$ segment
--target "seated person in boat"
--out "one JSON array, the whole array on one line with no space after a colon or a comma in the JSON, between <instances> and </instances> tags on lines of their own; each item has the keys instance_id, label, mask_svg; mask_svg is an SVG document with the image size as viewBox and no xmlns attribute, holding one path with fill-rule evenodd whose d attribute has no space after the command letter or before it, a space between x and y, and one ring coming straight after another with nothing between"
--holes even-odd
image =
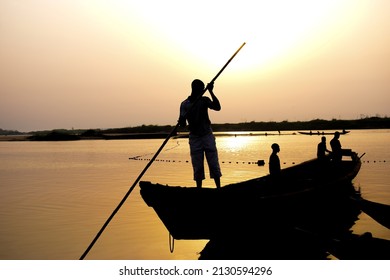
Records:
<instances>
[{"instance_id":1,"label":"seated person in boat","mask_svg":"<svg viewBox=\"0 0 390 280\"><path fill-rule=\"evenodd\" d=\"M336 131L333 138L330 142L331 147L332 151L332 159L334 162L338 162L342 160L342 154L343 156L342 148L341 144L339 140L340 134L338 131Z\"/></svg>"},{"instance_id":2,"label":"seated person in boat","mask_svg":"<svg viewBox=\"0 0 390 280\"><path fill-rule=\"evenodd\" d=\"M326 158L326 153L331 153L331 151L327 149L326 142L326 137L324 136L321 137L321 141L317 146L317 158L320 160L325 160Z\"/></svg>"},{"instance_id":3,"label":"seated person in boat","mask_svg":"<svg viewBox=\"0 0 390 280\"><path fill-rule=\"evenodd\" d=\"M211 124L208 113L208 109L219 111L222 109L220 103L213 91L214 85L211 83L207 85L207 90L209 91L211 98L202 95L205 91L205 85L201 80L195 79L191 85L192 91L190 96L181 103L180 109L179 124L181 127L185 127L188 121L189 135L189 140L190 152L194 175L194 179L198 188L202 188L202 182L205 178L204 165L204 155L206 157L210 172L210 177L214 179L216 187L220 188L220 180L221 174L215 138L211 128Z\"/></svg>"},{"instance_id":4,"label":"seated person in boat","mask_svg":"<svg viewBox=\"0 0 390 280\"><path fill-rule=\"evenodd\" d=\"M278 144L276 143L275 143L271 145L272 151L269 161L269 171L271 176L276 177L280 175L281 168L280 165L280 161L278 156L278 152L280 152L280 148Z\"/></svg>"}]
</instances>

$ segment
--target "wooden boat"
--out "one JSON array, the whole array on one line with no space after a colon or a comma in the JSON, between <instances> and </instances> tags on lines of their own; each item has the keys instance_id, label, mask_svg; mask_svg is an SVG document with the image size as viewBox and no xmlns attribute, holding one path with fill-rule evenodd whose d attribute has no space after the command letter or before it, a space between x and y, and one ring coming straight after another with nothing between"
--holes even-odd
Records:
<instances>
[{"instance_id":1,"label":"wooden boat","mask_svg":"<svg viewBox=\"0 0 390 280\"><path fill-rule=\"evenodd\" d=\"M354 201L356 201L357 204L359 208L373 219L383 226L389 229L390 229L390 205L388 205L372 201L367 200L361 197L353 197Z\"/></svg>"},{"instance_id":2,"label":"wooden boat","mask_svg":"<svg viewBox=\"0 0 390 280\"><path fill-rule=\"evenodd\" d=\"M305 135L334 135L334 132L327 132L321 131L323 132L317 131L316 132L310 131L298 131L298 133ZM350 131L342 130L343 131L339 131L340 135L342 135L350 133Z\"/></svg>"},{"instance_id":3,"label":"wooden boat","mask_svg":"<svg viewBox=\"0 0 390 280\"><path fill-rule=\"evenodd\" d=\"M315 232L324 232L336 236L338 232L348 230L353 224L355 219L350 219L351 212L355 218L360 212L350 199L350 194L355 194L355 190L351 182L360 170L361 162L356 152L350 151L349 156L344 156L341 162L333 162L329 159L322 161L314 159L282 170L280 176L276 178L269 175L225 186L220 189L172 186L162 185L144 181L140 181L141 195L147 205L153 208L174 239L214 239L223 236L242 235L242 232L257 234L260 226L262 232L274 232L290 228L303 228ZM351 209L345 206L352 205Z\"/></svg>"},{"instance_id":4,"label":"wooden boat","mask_svg":"<svg viewBox=\"0 0 390 280\"><path fill-rule=\"evenodd\" d=\"M390 240L385 239L372 236L371 232L367 232L361 235L351 234L347 239L335 240L330 246L329 250L336 258L344 260L390 260Z\"/></svg>"},{"instance_id":5,"label":"wooden boat","mask_svg":"<svg viewBox=\"0 0 390 280\"><path fill-rule=\"evenodd\" d=\"M225 238L212 239L206 245L199 255L199 260L235 260L239 259L244 260L299 260L324 260L329 259L352 260L390 260L390 240L374 237L369 232L359 235L349 231L335 238L331 236L325 236L310 232L301 231L298 229L289 229L291 230L273 232L271 237L263 234L256 237L244 235Z\"/></svg>"}]
</instances>

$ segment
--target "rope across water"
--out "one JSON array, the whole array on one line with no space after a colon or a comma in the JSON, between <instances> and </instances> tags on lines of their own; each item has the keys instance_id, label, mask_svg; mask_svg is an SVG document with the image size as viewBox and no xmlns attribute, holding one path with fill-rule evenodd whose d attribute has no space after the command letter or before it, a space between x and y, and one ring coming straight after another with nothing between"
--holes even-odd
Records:
<instances>
[{"instance_id":1,"label":"rope across water","mask_svg":"<svg viewBox=\"0 0 390 280\"><path fill-rule=\"evenodd\" d=\"M266 162L264 160L250 161L251 160L245 161L238 161L230 160L228 161L221 161L222 164L241 164L256 165L261 166L265 165ZM155 159L154 161L158 162L171 163L190 163L190 160L185 160L165 159ZM149 161L152 159L150 158L141 158L146 155L142 155L138 156L130 157L129 160L145 161ZM362 163L370 164L377 163L385 163L389 161L387 160L364 160L366 161L362 161ZM291 164L293 165L297 163L295 162L290 162L292 163L285 162L281 163L285 165L287 164Z\"/></svg>"}]
</instances>

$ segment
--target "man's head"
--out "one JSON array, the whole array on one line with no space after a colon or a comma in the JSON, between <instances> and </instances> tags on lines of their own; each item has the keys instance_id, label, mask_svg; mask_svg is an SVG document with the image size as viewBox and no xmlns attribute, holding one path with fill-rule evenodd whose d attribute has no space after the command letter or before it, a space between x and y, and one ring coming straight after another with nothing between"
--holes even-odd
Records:
<instances>
[{"instance_id":1,"label":"man's head","mask_svg":"<svg viewBox=\"0 0 390 280\"><path fill-rule=\"evenodd\" d=\"M280 150L280 148L278 144L277 143L273 143L271 146L271 147L274 153L275 152L279 152Z\"/></svg>"},{"instance_id":2,"label":"man's head","mask_svg":"<svg viewBox=\"0 0 390 280\"><path fill-rule=\"evenodd\" d=\"M192 94L198 95L199 94L203 93L204 89L205 89L205 85L201 80L197 79L195 79L191 84Z\"/></svg>"}]
</instances>

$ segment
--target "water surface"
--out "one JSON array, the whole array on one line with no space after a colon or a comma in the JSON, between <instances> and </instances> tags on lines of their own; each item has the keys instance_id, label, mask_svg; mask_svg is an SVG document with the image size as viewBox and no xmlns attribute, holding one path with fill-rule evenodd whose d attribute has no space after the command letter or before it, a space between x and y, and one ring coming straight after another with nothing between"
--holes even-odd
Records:
<instances>
[{"instance_id":1,"label":"water surface","mask_svg":"<svg viewBox=\"0 0 390 280\"><path fill-rule=\"evenodd\" d=\"M149 140L97 140L62 142L0 142L0 259L78 259L82 254L143 169L162 143L163 139ZM153 210L147 206L140 197L138 185L89 253L86 259L197 259L207 240L175 241L175 250L171 254L169 250L169 234ZM223 185L269 174L268 167L252 164L261 158L267 163L271 150L270 145L275 142L279 144L281 148L279 155L284 168L311 158L315 157L317 144L321 137L295 134L283 131L281 135L238 135L216 137L223 176L221 181ZM340 138L343 147L353 149L361 155L365 153L361 170L353 184L360 189L365 198L390 205L390 176L389 172L390 154L390 130L356 130ZM188 139L181 138L170 140L156 161L151 166L142 179L169 185L194 186L189 155ZM352 229L358 234L370 231L377 237L390 239L390 231L362 213ZM213 181L207 178L204 183L204 187L214 187ZM136 155L138 160L128 160ZM328 144L331 136L327 136Z\"/></svg>"}]
</instances>

